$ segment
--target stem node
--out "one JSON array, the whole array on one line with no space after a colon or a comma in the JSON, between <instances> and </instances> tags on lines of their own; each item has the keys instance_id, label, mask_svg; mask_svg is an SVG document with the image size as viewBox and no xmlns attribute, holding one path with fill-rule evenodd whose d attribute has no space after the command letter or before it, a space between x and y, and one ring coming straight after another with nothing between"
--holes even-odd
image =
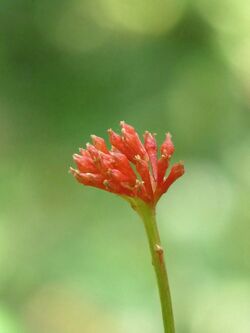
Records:
<instances>
[{"instance_id":1,"label":"stem node","mask_svg":"<svg viewBox=\"0 0 250 333\"><path fill-rule=\"evenodd\" d=\"M149 244L152 260L157 280L160 298L163 321L164 327L164 333L175 333L174 320L172 308L171 298L169 285L167 272L164 259L164 251L161 243L156 221L155 211L155 207L152 207L144 203L140 203L140 204L136 206L136 210L139 214L143 220Z\"/></svg>"},{"instance_id":2,"label":"stem node","mask_svg":"<svg viewBox=\"0 0 250 333\"><path fill-rule=\"evenodd\" d=\"M155 247L155 252L157 253L159 260L160 264L164 264L164 252L163 247L158 244L156 244Z\"/></svg>"}]
</instances>

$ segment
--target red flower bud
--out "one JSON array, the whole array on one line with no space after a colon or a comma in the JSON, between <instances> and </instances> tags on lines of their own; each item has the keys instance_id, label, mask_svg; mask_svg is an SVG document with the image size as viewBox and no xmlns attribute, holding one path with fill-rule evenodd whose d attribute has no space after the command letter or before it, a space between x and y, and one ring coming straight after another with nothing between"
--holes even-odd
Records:
<instances>
[{"instance_id":1,"label":"red flower bud","mask_svg":"<svg viewBox=\"0 0 250 333\"><path fill-rule=\"evenodd\" d=\"M157 195L160 198L161 195L165 193L172 184L180 177L184 174L184 166L182 162L180 162L175 164L174 164L170 171L169 175L168 176L161 185L161 186L158 187L156 196Z\"/></svg>"},{"instance_id":2,"label":"red flower bud","mask_svg":"<svg viewBox=\"0 0 250 333\"><path fill-rule=\"evenodd\" d=\"M144 135L144 142L145 148L149 157L150 162L151 164L153 176L156 181L157 179L157 174L158 170L157 163L157 144L155 138L150 132L146 131Z\"/></svg>"},{"instance_id":3,"label":"red flower bud","mask_svg":"<svg viewBox=\"0 0 250 333\"><path fill-rule=\"evenodd\" d=\"M135 183L136 179L136 175L131 166L128 159L124 154L117 152L110 152L110 153L114 160L114 167L119 170L124 174L127 174Z\"/></svg>"},{"instance_id":4,"label":"red flower bud","mask_svg":"<svg viewBox=\"0 0 250 333\"><path fill-rule=\"evenodd\" d=\"M70 168L70 171L79 182L85 185L97 187L103 189L104 189L104 185L103 184L104 178L102 175L98 174L86 173L82 173L77 170L75 170L72 168Z\"/></svg>"},{"instance_id":5,"label":"red flower bud","mask_svg":"<svg viewBox=\"0 0 250 333\"><path fill-rule=\"evenodd\" d=\"M95 148L104 153L108 154L109 152L104 139L94 135L91 135L91 137L93 144L95 147Z\"/></svg>"},{"instance_id":6,"label":"red flower bud","mask_svg":"<svg viewBox=\"0 0 250 333\"><path fill-rule=\"evenodd\" d=\"M98 170L95 165L93 161L90 157L85 156L81 156L77 154L75 154L74 153L73 158L77 165L79 171L83 173L89 172L94 173L98 173Z\"/></svg>"},{"instance_id":7,"label":"red flower bud","mask_svg":"<svg viewBox=\"0 0 250 333\"><path fill-rule=\"evenodd\" d=\"M129 148L125 143L123 138L113 131L111 130L113 129L109 129L108 132L110 140L111 145L115 147L116 149L122 153L132 162L134 157L134 155Z\"/></svg>"},{"instance_id":8,"label":"red flower bud","mask_svg":"<svg viewBox=\"0 0 250 333\"><path fill-rule=\"evenodd\" d=\"M154 186L153 180L150 179L152 177L149 170L148 164L149 163L144 160L143 161L139 155L136 155L135 158L135 163L136 169L141 177L142 181L144 182L145 188L151 200L152 198L153 200L153 193L152 184L153 183ZM151 181L153 182L151 184Z\"/></svg>"},{"instance_id":9,"label":"red flower bud","mask_svg":"<svg viewBox=\"0 0 250 333\"><path fill-rule=\"evenodd\" d=\"M163 155L167 155L171 157L173 154L175 150L173 143L171 139L171 135L170 133L166 133L166 137L164 142L163 143L161 147L161 154Z\"/></svg>"},{"instance_id":10,"label":"red flower bud","mask_svg":"<svg viewBox=\"0 0 250 333\"><path fill-rule=\"evenodd\" d=\"M147 152L134 128L131 126L122 121L120 124L121 126L122 137L123 137L125 145L132 155L134 157L137 155L144 159L148 159Z\"/></svg>"},{"instance_id":11,"label":"red flower bud","mask_svg":"<svg viewBox=\"0 0 250 333\"><path fill-rule=\"evenodd\" d=\"M159 187L161 185L167 169L168 169L169 163L169 157L166 155L162 155L158 161L158 175L157 182Z\"/></svg>"}]
</instances>

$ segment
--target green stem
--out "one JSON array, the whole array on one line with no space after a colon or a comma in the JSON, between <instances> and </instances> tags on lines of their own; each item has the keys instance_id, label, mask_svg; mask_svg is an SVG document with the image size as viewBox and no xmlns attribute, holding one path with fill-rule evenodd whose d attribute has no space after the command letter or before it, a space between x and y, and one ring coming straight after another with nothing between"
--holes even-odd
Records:
<instances>
[{"instance_id":1,"label":"green stem","mask_svg":"<svg viewBox=\"0 0 250 333\"><path fill-rule=\"evenodd\" d=\"M136 210L137 210L143 220L146 231L151 253L152 257L152 263L154 267L157 279L158 286L160 297L162 313L164 328L164 333L175 333L174 320L172 308L170 291L168 279L167 272L164 259L164 253L163 249L161 245L159 234L157 226L155 213L155 209L145 204L139 206Z\"/></svg>"}]
</instances>

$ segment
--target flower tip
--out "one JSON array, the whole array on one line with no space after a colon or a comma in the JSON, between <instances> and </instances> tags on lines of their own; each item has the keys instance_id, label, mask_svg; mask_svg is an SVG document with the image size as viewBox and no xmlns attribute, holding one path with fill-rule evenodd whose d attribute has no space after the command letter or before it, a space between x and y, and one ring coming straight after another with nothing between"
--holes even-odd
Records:
<instances>
[{"instance_id":1,"label":"flower tip","mask_svg":"<svg viewBox=\"0 0 250 333\"><path fill-rule=\"evenodd\" d=\"M117 138L118 134L115 132L114 132L111 128L107 130L108 134L110 138L110 140L113 138Z\"/></svg>"},{"instance_id":2,"label":"flower tip","mask_svg":"<svg viewBox=\"0 0 250 333\"><path fill-rule=\"evenodd\" d=\"M68 172L72 174L74 176L78 175L79 173L80 172L72 167L70 167Z\"/></svg>"},{"instance_id":3,"label":"flower tip","mask_svg":"<svg viewBox=\"0 0 250 333\"><path fill-rule=\"evenodd\" d=\"M144 136L155 137L157 133L152 133L146 130L144 133Z\"/></svg>"},{"instance_id":4,"label":"flower tip","mask_svg":"<svg viewBox=\"0 0 250 333\"><path fill-rule=\"evenodd\" d=\"M181 161L179 162L174 165L173 165L172 169L176 175L180 176L179 177L183 175L185 172L184 163L185 162Z\"/></svg>"},{"instance_id":5,"label":"flower tip","mask_svg":"<svg viewBox=\"0 0 250 333\"><path fill-rule=\"evenodd\" d=\"M180 161L179 163L181 171L182 171L182 176L185 172L185 170L184 161Z\"/></svg>"},{"instance_id":6,"label":"flower tip","mask_svg":"<svg viewBox=\"0 0 250 333\"><path fill-rule=\"evenodd\" d=\"M146 139L152 134L148 131L145 131L143 136L144 138L145 139Z\"/></svg>"},{"instance_id":7,"label":"flower tip","mask_svg":"<svg viewBox=\"0 0 250 333\"><path fill-rule=\"evenodd\" d=\"M73 156L72 156L74 161L76 161L80 159L81 157L81 156L77 154L73 154Z\"/></svg>"},{"instance_id":8,"label":"flower tip","mask_svg":"<svg viewBox=\"0 0 250 333\"><path fill-rule=\"evenodd\" d=\"M125 122L126 121L121 121L120 123L121 129L121 131L123 134L127 133L131 135L135 135L136 133L136 132L134 128L135 127L133 127Z\"/></svg>"},{"instance_id":9,"label":"flower tip","mask_svg":"<svg viewBox=\"0 0 250 333\"><path fill-rule=\"evenodd\" d=\"M125 124L125 121L120 121L120 125L122 128Z\"/></svg>"}]
</instances>

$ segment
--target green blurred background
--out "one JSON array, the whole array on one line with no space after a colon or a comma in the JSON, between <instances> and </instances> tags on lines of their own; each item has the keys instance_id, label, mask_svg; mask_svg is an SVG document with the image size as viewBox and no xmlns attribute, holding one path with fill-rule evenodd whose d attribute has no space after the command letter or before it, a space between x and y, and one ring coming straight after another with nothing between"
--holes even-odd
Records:
<instances>
[{"instance_id":1,"label":"green blurred background","mask_svg":"<svg viewBox=\"0 0 250 333\"><path fill-rule=\"evenodd\" d=\"M145 129L158 133L157 140L162 141L166 131L171 131L176 148L175 161L185 160L186 175L174 185L158 205L158 220L164 246L166 251L177 329L177 333L250 333L250 232L249 228L250 162L250 2L246 0L191 0L187 1L175 0L53 0L0 0L0 155L0 333L163 333L158 295L147 244L142 224L126 202L108 193L78 185L68 173L72 154L89 140L90 133L107 138L106 129L111 127L116 131L120 120L125 120L136 127L141 135Z\"/></svg>"}]
</instances>

